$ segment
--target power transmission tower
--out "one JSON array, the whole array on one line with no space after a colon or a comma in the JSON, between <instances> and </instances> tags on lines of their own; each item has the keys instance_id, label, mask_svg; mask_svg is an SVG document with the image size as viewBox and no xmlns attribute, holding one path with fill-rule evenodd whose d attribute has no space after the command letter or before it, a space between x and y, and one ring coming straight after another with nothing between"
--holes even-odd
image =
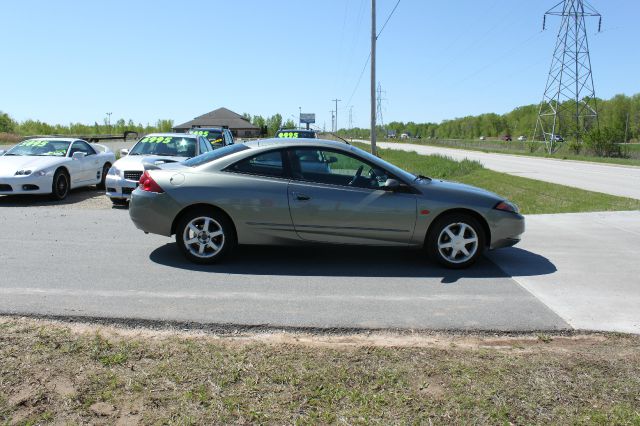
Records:
<instances>
[{"instance_id":1,"label":"power transmission tower","mask_svg":"<svg viewBox=\"0 0 640 426\"><path fill-rule=\"evenodd\" d=\"M377 89L376 93L377 91L376 101L377 99L376 115L377 121L379 125L384 127L384 124L382 110L382 101L386 101L386 98L383 98L383 93L386 94L386 92L382 90L381 84L378 82Z\"/></svg>"},{"instance_id":2,"label":"power transmission tower","mask_svg":"<svg viewBox=\"0 0 640 426\"><path fill-rule=\"evenodd\" d=\"M561 16L562 20L558 34L549 74L540 107L533 140L541 136L540 140L544 140L548 153L556 152L559 143L563 140L562 136L572 135L575 139L576 144L580 144L582 136L595 125L598 125L597 105L596 101L585 21L585 17L599 17L599 32L601 25L601 15L585 0L563 0L546 12L543 19L543 30L545 29L547 16Z\"/></svg>"},{"instance_id":3,"label":"power transmission tower","mask_svg":"<svg viewBox=\"0 0 640 426\"><path fill-rule=\"evenodd\" d=\"M350 106L349 109L349 129L352 129L353 127L353 106Z\"/></svg>"}]
</instances>

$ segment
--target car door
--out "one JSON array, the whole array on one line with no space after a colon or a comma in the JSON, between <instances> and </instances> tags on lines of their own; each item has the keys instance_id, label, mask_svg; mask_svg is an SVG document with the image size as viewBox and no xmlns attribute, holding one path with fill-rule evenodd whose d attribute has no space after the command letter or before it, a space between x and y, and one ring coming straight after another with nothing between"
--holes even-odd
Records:
<instances>
[{"instance_id":1,"label":"car door","mask_svg":"<svg viewBox=\"0 0 640 426\"><path fill-rule=\"evenodd\" d=\"M351 153L329 149L303 148L292 148L287 151L292 177L288 187L289 206L295 230L300 238L310 241L353 244L396 245L408 244L415 228L417 203L415 194L411 193L405 185L401 191L389 191L382 189L387 178L395 178L389 172L367 162Z\"/></svg>"},{"instance_id":2,"label":"car door","mask_svg":"<svg viewBox=\"0 0 640 426\"><path fill-rule=\"evenodd\" d=\"M72 184L82 184L90 182L95 182L99 181L102 166L99 162L99 158L93 148L85 142L80 140L77 140L72 143L69 153L69 157L73 157L74 152L82 152L86 154L83 158L75 159L70 162L71 180Z\"/></svg>"},{"instance_id":3,"label":"car door","mask_svg":"<svg viewBox=\"0 0 640 426\"><path fill-rule=\"evenodd\" d=\"M233 216L238 232L239 241L254 244L267 244L276 242L283 239L290 239L299 240L294 230L289 211L289 205L287 193L287 187L289 179L284 166L282 149L276 149L254 155L240 161L226 168L225 172L235 175L233 179L225 183L227 198L225 204L229 206L229 213Z\"/></svg>"}]
</instances>

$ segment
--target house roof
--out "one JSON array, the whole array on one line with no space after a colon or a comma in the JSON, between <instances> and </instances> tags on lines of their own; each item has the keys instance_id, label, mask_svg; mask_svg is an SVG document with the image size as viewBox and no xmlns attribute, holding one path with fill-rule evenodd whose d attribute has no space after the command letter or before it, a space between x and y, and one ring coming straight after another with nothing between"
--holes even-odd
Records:
<instances>
[{"instance_id":1,"label":"house roof","mask_svg":"<svg viewBox=\"0 0 640 426\"><path fill-rule=\"evenodd\" d=\"M226 126L231 129L251 129L260 130L258 126L253 125L242 116L234 112L223 107L197 117L192 120L182 124L174 126L174 129L189 129L193 127L219 127Z\"/></svg>"}]
</instances>

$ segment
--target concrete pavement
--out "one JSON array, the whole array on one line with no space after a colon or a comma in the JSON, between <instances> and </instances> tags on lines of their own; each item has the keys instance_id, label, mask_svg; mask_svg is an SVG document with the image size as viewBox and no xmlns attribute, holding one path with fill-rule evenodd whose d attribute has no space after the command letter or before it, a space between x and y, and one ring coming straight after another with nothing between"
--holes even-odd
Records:
<instances>
[{"instance_id":1,"label":"concrete pavement","mask_svg":"<svg viewBox=\"0 0 640 426\"><path fill-rule=\"evenodd\" d=\"M478 161L489 169L515 175L574 187L592 191L633 198L640 199L640 167L627 166L590 162L553 159L515 155L482 152L404 143L377 142L379 147L414 152L423 155L439 154L458 160L468 159Z\"/></svg>"}]
</instances>

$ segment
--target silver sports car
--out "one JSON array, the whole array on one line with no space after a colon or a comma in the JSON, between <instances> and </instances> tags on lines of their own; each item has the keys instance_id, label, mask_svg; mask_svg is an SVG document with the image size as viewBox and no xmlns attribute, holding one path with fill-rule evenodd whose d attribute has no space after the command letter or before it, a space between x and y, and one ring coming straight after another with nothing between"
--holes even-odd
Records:
<instances>
[{"instance_id":1,"label":"silver sports car","mask_svg":"<svg viewBox=\"0 0 640 426\"><path fill-rule=\"evenodd\" d=\"M256 244L265 245L307 243L424 247L431 257L446 267L461 268L471 265L485 250L515 245L524 231L524 219L515 205L493 193L471 186L414 175L348 144L315 139L269 139L227 146L180 163L147 166L131 199L129 215L137 227L143 231L167 236L176 235L177 245L187 258L196 263L213 263L230 253L237 244Z\"/></svg>"}]
</instances>

